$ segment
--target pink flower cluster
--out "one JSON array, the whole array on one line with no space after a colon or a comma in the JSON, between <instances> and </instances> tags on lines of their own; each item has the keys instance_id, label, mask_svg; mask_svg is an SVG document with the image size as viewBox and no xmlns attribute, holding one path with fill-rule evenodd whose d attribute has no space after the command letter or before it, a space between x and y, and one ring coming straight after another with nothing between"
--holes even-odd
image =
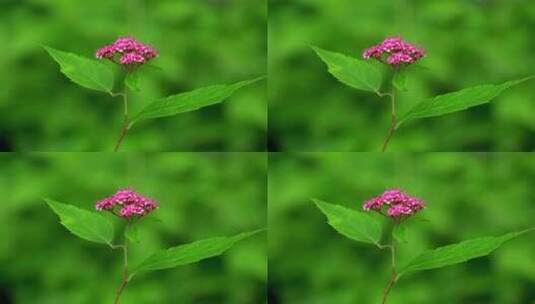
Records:
<instances>
[{"instance_id":1,"label":"pink flower cluster","mask_svg":"<svg viewBox=\"0 0 535 304\"><path fill-rule=\"evenodd\" d=\"M363 52L363 58L366 59L374 58L383 61L383 57L387 55L386 61L389 65L412 64L425 56L426 52L424 49L417 47L405 41L399 37L391 37L385 39L382 43L373 46L367 49Z\"/></svg>"},{"instance_id":2,"label":"pink flower cluster","mask_svg":"<svg viewBox=\"0 0 535 304\"><path fill-rule=\"evenodd\" d=\"M384 205L388 207L387 213L389 217L397 218L405 216L410 216L415 214L419 211L425 208L425 203L421 200L410 196L398 189L391 189L383 192L380 196L372 198L364 203L363 208L366 211L375 210L373 211L381 212Z\"/></svg>"},{"instance_id":3,"label":"pink flower cluster","mask_svg":"<svg viewBox=\"0 0 535 304\"><path fill-rule=\"evenodd\" d=\"M100 211L105 210L115 213L115 210L118 210L118 214L122 217L129 218L137 216L143 216L149 213L158 207L158 204L153 200L143 196L140 194L130 189L124 189L116 192L113 196L102 199L96 203L96 210Z\"/></svg>"},{"instance_id":4,"label":"pink flower cluster","mask_svg":"<svg viewBox=\"0 0 535 304\"><path fill-rule=\"evenodd\" d=\"M144 44L131 37L119 37L113 44L102 47L96 52L96 56L99 60L105 58L117 63L124 65L143 64L158 56L158 52L152 47Z\"/></svg>"}]
</instances>

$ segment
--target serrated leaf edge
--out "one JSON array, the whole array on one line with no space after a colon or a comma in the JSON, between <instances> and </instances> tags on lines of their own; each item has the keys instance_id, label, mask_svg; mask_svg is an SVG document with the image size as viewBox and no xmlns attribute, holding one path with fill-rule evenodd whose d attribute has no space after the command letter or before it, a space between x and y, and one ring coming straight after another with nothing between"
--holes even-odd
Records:
<instances>
[{"instance_id":1,"label":"serrated leaf edge","mask_svg":"<svg viewBox=\"0 0 535 304\"><path fill-rule=\"evenodd\" d=\"M93 213L93 212L68 204L61 203L55 200L48 198L43 198L43 199L49 207L59 219L62 226L64 226L67 231L77 237L86 240L84 241L89 241L74 234L65 224L65 223L61 217L57 212L57 210L54 205L58 205L58 204L66 206L71 206L77 208L81 210L89 213ZM108 241L106 239L99 236L99 237L103 242L100 243L105 244L111 247L113 246L112 243L113 240ZM105 220L110 227L112 232L113 232L113 224L107 219L101 215L99 214L95 214L93 215L99 216Z\"/></svg>"},{"instance_id":2,"label":"serrated leaf edge","mask_svg":"<svg viewBox=\"0 0 535 304\"><path fill-rule=\"evenodd\" d=\"M173 97L179 96L183 94L188 94L200 89L207 88L202 86L201 88L197 88L189 91L183 92L165 97L157 99L147 105L140 110L132 119L128 127L129 129L139 122L145 120L150 119L154 119L151 117L143 117L145 110L149 108L154 104L170 98L175 98ZM234 87L232 91L231 95L235 93L238 90L246 86L250 85L266 78L266 76L261 76L256 78L245 80L230 84L219 84L220 85L228 86L229 87L233 86ZM172 114L165 116L160 116L163 117L175 116L182 113L178 113L176 114ZM187 112L195 111L200 109L204 107L200 107L193 110ZM219 86L217 84L215 85L211 85L206 87ZM228 98L221 100L221 102ZM153 117L156 118L161 118L159 117Z\"/></svg>"},{"instance_id":3,"label":"serrated leaf edge","mask_svg":"<svg viewBox=\"0 0 535 304\"><path fill-rule=\"evenodd\" d=\"M91 89L83 86L77 83L68 76L67 75L63 67L51 51L59 52L70 56L73 55L78 56L91 61L96 64L102 65L104 67L108 68L107 66L102 63L90 58L80 55L73 53L71 53L53 48L45 45L41 45L53 59L58 64L63 75L69 79L72 82L87 89ZM101 92L104 92L110 94L113 92L107 88L106 85L101 82L97 79L94 78L89 75L85 76L89 78L96 83L102 88ZM110 68L110 73L114 73L111 70Z\"/></svg>"},{"instance_id":4,"label":"serrated leaf edge","mask_svg":"<svg viewBox=\"0 0 535 304\"><path fill-rule=\"evenodd\" d=\"M231 242L227 248L221 251L221 253L212 256L210 257L215 257L220 255L231 248L238 242L245 239L250 237L258 233L265 231L267 229L259 229L247 232L243 232L233 236L224 236L214 237L198 240L192 242L179 245L175 246L165 249L159 250L155 252L146 258L133 268L132 272L130 275L129 279L133 278L136 275L142 272L154 271L160 269L153 269L141 270L142 266L146 268L146 265L142 265L146 262L145 261L149 260L154 256L158 254L172 250L178 247L192 244L198 242L209 240L222 238L226 238L231 239ZM200 261L208 258L205 258L193 263L201 262ZM171 267L172 268L179 267L182 265Z\"/></svg>"},{"instance_id":5,"label":"serrated leaf edge","mask_svg":"<svg viewBox=\"0 0 535 304\"><path fill-rule=\"evenodd\" d=\"M327 219L328 224L334 229L334 227L330 224L334 223L331 220L324 211L324 210L321 206L321 204L327 204L335 206L339 208L343 208L353 212L358 213L358 211L336 204L328 203L322 200L314 198L310 199L313 201ZM377 241L372 238L365 236L369 241L368 244L372 244L381 247L381 244ZM377 222L375 222L379 228L380 230L380 224ZM338 233L343 234L339 232L335 229ZM362 215L366 215L368 214L364 214ZM343 235L346 237L348 236Z\"/></svg>"},{"instance_id":6,"label":"serrated leaf edge","mask_svg":"<svg viewBox=\"0 0 535 304\"><path fill-rule=\"evenodd\" d=\"M481 237L473 239L465 240L458 243L442 246L432 249L424 251L410 260L406 265L402 267L398 274L397 279L401 278L402 276L421 270L406 271L411 266L411 262L415 260L421 256L430 252L434 252L438 250L442 250L447 247L452 246L456 246L465 243L488 238L499 239L504 238L496 248L491 250L487 253L481 256L466 259L460 262L449 265L445 265L441 267L437 267L436 269L450 266L467 262L468 261L491 254L492 252L496 250L505 243L515 238L530 232L535 231L535 228L531 228L520 231L512 232L499 236L491 236ZM427 270L428 269L423 269L420 271Z\"/></svg>"},{"instance_id":7,"label":"serrated leaf edge","mask_svg":"<svg viewBox=\"0 0 535 304\"><path fill-rule=\"evenodd\" d=\"M437 117L450 114L457 112L463 111L467 109L487 103L488 103L501 94L501 92L496 96L486 102L476 105L467 106L458 110L452 112L446 113L439 115L424 117L419 117L407 118L416 107L423 103L432 103L439 97L445 96L445 95L458 93L462 91L479 87L487 86L490 84L483 84L475 86L466 88L460 90L447 93L436 96L420 102L416 104L403 114L397 123L396 128L398 128L404 123L415 119ZM535 78L535 75L530 76L515 80L511 80L500 84L495 84L492 86L500 87L502 91L514 86Z\"/></svg>"},{"instance_id":8,"label":"serrated leaf edge","mask_svg":"<svg viewBox=\"0 0 535 304\"><path fill-rule=\"evenodd\" d=\"M327 64L328 71L335 79L341 83L354 89L358 89L342 81L332 73L335 72L322 55L321 52L328 53L337 55L359 62L359 64L363 64L367 65L373 69L380 75L380 71L377 68L368 62L347 55L342 53L326 50L322 48L316 46L310 45L310 46L326 66ZM380 85L377 88L370 83L367 79L363 79L359 77L359 80L366 84L369 89L359 89L360 90L371 92L378 94L379 93Z\"/></svg>"}]
</instances>

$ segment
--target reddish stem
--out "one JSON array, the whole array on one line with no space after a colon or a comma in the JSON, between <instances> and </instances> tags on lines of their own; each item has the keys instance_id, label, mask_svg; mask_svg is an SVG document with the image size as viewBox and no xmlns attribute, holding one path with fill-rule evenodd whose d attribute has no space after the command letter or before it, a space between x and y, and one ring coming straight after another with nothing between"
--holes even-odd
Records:
<instances>
[{"instance_id":1,"label":"reddish stem","mask_svg":"<svg viewBox=\"0 0 535 304\"><path fill-rule=\"evenodd\" d=\"M397 276L397 274L395 270L393 270L389 281L386 287L383 292L382 302L380 303L385 304L386 304L387 298L392 288L395 283Z\"/></svg>"},{"instance_id":2,"label":"reddish stem","mask_svg":"<svg viewBox=\"0 0 535 304\"><path fill-rule=\"evenodd\" d=\"M123 267L123 274L121 282L116 292L116 296L114 302L114 304L119 304L119 301L122 294L126 286L130 279L128 273L128 247L126 237L124 245L110 246L114 249L117 248L121 248L123 251L124 264ZM126 229L128 229L129 223L127 223L127 225Z\"/></svg>"},{"instance_id":3,"label":"reddish stem","mask_svg":"<svg viewBox=\"0 0 535 304\"><path fill-rule=\"evenodd\" d=\"M115 296L114 304L119 304L120 297L122 293L128 282L128 277L126 276L124 276L118 289L116 293L116 298Z\"/></svg>"},{"instance_id":4,"label":"reddish stem","mask_svg":"<svg viewBox=\"0 0 535 304\"><path fill-rule=\"evenodd\" d=\"M391 258L392 272L388 283L386 287L383 292L382 300L381 304L386 304L387 299L390 292L398 278L396 268L396 257L394 241L393 239L391 245L388 245L380 246L380 248L389 248L391 252Z\"/></svg>"}]
</instances>

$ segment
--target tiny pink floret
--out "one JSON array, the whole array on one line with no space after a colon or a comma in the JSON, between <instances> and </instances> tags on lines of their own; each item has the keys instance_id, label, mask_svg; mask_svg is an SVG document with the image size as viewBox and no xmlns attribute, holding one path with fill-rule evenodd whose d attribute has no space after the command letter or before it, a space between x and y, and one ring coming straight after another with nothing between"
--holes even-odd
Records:
<instances>
[{"instance_id":1,"label":"tiny pink floret","mask_svg":"<svg viewBox=\"0 0 535 304\"><path fill-rule=\"evenodd\" d=\"M383 192L380 196L372 198L363 204L363 208L366 212L372 210L380 213L385 205L387 209L386 214L389 216L394 218L405 217L413 215L425 208L425 203L421 200L410 196L404 192L398 189L391 189Z\"/></svg>"},{"instance_id":2,"label":"tiny pink floret","mask_svg":"<svg viewBox=\"0 0 535 304\"><path fill-rule=\"evenodd\" d=\"M390 65L397 66L403 64L409 65L414 63L425 56L426 52L425 50L405 41L399 37L390 37L385 39L382 43L373 46L367 49L363 53L363 58L367 60L373 58L383 61L383 57L386 57L386 63Z\"/></svg>"},{"instance_id":3,"label":"tiny pink floret","mask_svg":"<svg viewBox=\"0 0 535 304\"><path fill-rule=\"evenodd\" d=\"M102 199L96 203L96 210L101 211L105 210L110 211L118 210L118 214L123 217L128 218L136 216L144 216L151 212L159 206L156 201L146 197L130 189L124 189L116 192L113 196Z\"/></svg>"},{"instance_id":4,"label":"tiny pink floret","mask_svg":"<svg viewBox=\"0 0 535 304\"><path fill-rule=\"evenodd\" d=\"M125 53L120 59L120 63L124 65L129 65L139 63L137 64L141 64L145 63L146 59L142 56L136 53Z\"/></svg>"},{"instance_id":5,"label":"tiny pink floret","mask_svg":"<svg viewBox=\"0 0 535 304\"><path fill-rule=\"evenodd\" d=\"M113 57L115 52L115 48L112 46L105 46L103 47L97 51L96 56L96 57L100 59L105 58L111 58Z\"/></svg>"},{"instance_id":6,"label":"tiny pink floret","mask_svg":"<svg viewBox=\"0 0 535 304\"><path fill-rule=\"evenodd\" d=\"M138 41L132 37L119 37L113 44L105 46L96 51L96 57L99 59L108 59L116 63L129 66L134 64L141 65L158 56L158 52L152 47Z\"/></svg>"}]
</instances>

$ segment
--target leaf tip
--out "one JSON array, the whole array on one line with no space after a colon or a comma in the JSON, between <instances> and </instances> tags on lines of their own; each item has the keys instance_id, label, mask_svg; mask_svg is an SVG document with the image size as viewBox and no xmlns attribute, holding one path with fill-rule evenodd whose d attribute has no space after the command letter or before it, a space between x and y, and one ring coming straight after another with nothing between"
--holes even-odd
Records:
<instances>
[{"instance_id":1,"label":"leaf tip","mask_svg":"<svg viewBox=\"0 0 535 304\"><path fill-rule=\"evenodd\" d=\"M259 228L261 229L251 230L253 231L244 232L239 234L234 237L234 241L237 242L248 238L252 236L267 230L266 228Z\"/></svg>"},{"instance_id":2,"label":"leaf tip","mask_svg":"<svg viewBox=\"0 0 535 304\"><path fill-rule=\"evenodd\" d=\"M323 60L323 56L327 51L319 47L312 45L310 45L310 47L316 54L318 56Z\"/></svg>"},{"instance_id":3,"label":"leaf tip","mask_svg":"<svg viewBox=\"0 0 535 304\"><path fill-rule=\"evenodd\" d=\"M268 77L266 75L262 75L255 78L250 79L239 82L240 86L238 87L242 87L247 86L265 79Z\"/></svg>"},{"instance_id":4,"label":"leaf tip","mask_svg":"<svg viewBox=\"0 0 535 304\"><path fill-rule=\"evenodd\" d=\"M57 203L57 202L49 198L43 197L45 198L42 198L45 203L51 208L53 209L53 205L56 205Z\"/></svg>"},{"instance_id":5,"label":"leaf tip","mask_svg":"<svg viewBox=\"0 0 535 304\"><path fill-rule=\"evenodd\" d=\"M319 209L320 207L320 206L323 202L320 200L316 198L312 198L310 199Z\"/></svg>"},{"instance_id":6,"label":"leaf tip","mask_svg":"<svg viewBox=\"0 0 535 304\"><path fill-rule=\"evenodd\" d=\"M313 198L312 199L312 200L318 209L326 215L326 210L330 207L328 206L332 206L334 207L335 205L328 203L319 199Z\"/></svg>"},{"instance_id":7,"label":"leaf tip","mask_svg":"<svg viewBox=\"0 0 535 304\"><path fill-rule=\"evenodd\" d=\"M531 75L526 77L525 77L519 80L519 84L520 83L524 82L529 81L535 78L535 75Z\"/></svg>"},{"instance_id":8,"label":"leaf tip","mask_svg":"<svg viewBox=\"0 0 535 304\"><path fill-rule=\"evenodd\" d=\"M55 49L49 46L43 44L39 45L47 52L49 56L54 57L53 54L53 53L55 50Z\"/></svg>"},{"instance_id":9,"label":"leaf tip","mask_svg":"<svg viewBox=\"0 0 535 304\"><path fill-rule=\"evenodd\" d=\"M259 76L253 79L253 81L256 81L254 82L262 80L267 79L267 75L263 75Z\"/></svg>"}]
</instances>

